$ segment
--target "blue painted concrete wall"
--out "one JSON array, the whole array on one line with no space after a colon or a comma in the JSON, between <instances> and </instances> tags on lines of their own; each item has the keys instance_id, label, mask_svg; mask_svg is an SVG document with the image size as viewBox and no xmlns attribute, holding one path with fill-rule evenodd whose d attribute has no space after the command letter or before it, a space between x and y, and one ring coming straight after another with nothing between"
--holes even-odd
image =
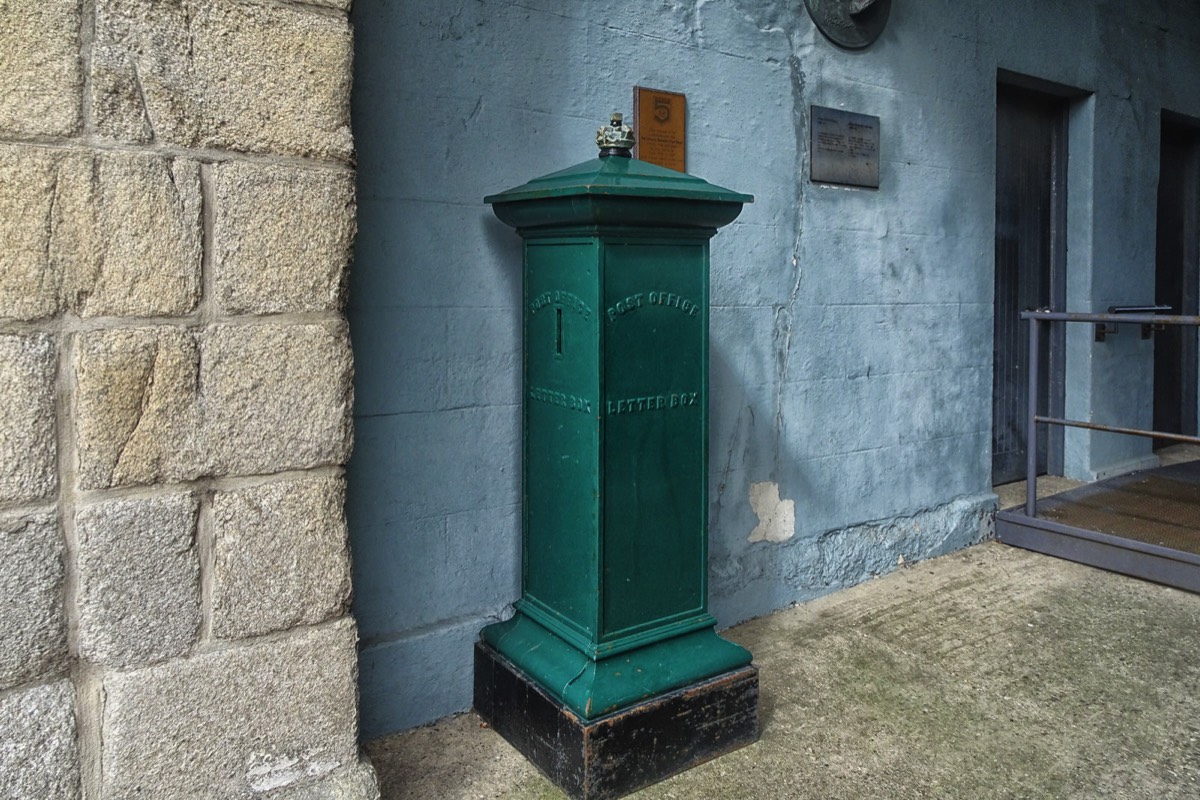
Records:
<instances>
[{"instance_id":1,"label":"blue painted concrete wall","mask_svg":"<svg viewBox=\"0 0 1200 800\"><path fill-rule=\"evenodd\" d=\"M363 734L367 739L469 707L471 647L480 626L504 616L519 592L520 242L480 201L483 196L592 157L594 132L612 110L630 111L634 83L688 94L689 172L757 197L713 242L710 481L711 608L723 624L731 624L986 537L994 496L990 490L995 88L999 68L1077 88L1070 123L1068 294L1073 310L1151 300L1160 108L1200 118L1200 27L1193 2L898 1L883 39L864 53L839 51L816 31L800 2L712 0L642 2L537 0L356 0L355 132L359 150L359 233L349 308L357 362L356 439L348 497L360 631ZM1097 345L1080 329L1068 337L1069 414L1149 426L1150 346L1131 335ZM808 183L808 107L813 104L877 115L882 127L881 186L876 192ZM1143 441L1071 432L1066 450L1068 474L1089 476L1143 462L1151 453Z\"/></svg>"}]
</instances>

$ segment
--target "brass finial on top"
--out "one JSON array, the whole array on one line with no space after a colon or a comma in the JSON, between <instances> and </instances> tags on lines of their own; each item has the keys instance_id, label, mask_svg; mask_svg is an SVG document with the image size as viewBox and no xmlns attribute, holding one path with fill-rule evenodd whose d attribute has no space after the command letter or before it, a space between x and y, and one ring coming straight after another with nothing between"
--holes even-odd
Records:
<instances>
[{"instance_id":1,"label":"brass finial on top","mask_svg":"<svg viewBox=\"0 0 1200 800\"><path fill-rule=\"evenodd\" d=\"M614 112L611 117L609 125L600 127L597 132L596 139L597 145L600 149L600 157L616 156L630 158L635 139L633 130L630 126L623 123L623 115L618 112Z\"/></svg>"}]
</instances>

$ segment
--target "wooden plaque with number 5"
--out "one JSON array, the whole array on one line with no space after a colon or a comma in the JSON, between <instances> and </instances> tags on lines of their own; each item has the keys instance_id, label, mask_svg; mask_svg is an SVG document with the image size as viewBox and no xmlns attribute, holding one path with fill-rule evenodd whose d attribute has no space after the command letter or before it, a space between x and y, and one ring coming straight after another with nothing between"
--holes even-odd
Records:
<instances>
[{"instance_id":1,"label":"wooden plaque with number 5","mask_svg":"<svg viewBox=\"0 0 1200 800\"><path fill-rule=\"evenodd\" d=\"M634 86L634 119L633 124L636 140L633 156L638 159L682 172L686 172L686 98L685 94Z\"/></svg>"}]
</instances>

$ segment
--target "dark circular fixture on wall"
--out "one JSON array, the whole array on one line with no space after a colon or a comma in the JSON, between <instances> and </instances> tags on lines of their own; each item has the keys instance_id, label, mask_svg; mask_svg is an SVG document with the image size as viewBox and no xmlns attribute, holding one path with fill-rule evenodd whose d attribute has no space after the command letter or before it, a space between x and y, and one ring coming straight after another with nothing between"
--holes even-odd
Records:
<instances>
[{"instance_id":1,"label":"dark circular fixture on wall","mask_svg":"<svg viewBox=\"0 0 1200 800\"><path fill-rule=\"evenodd\" d=\"M880 36L886 25L890 12L891 0L805 0L805 4L813 21L821 32L836 45L848 49L860 49L868 47Z\"/></svg>"}]
</instances>

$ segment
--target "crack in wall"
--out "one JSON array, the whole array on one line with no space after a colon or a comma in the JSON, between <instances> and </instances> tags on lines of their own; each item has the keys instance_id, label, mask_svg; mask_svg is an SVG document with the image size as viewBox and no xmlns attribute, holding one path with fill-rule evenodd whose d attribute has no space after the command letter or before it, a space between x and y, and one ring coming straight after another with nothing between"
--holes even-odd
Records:
<instances>
[{"instance_id":1,"label":"crack in wall","mask_svg":"<svg viewBox=\"0 0 1200 800\"><path fill-rule=\"evenodd\" d=\"M106 481L111 484L118 473L127 450L136 436L144 420L152 398L158 359L160 354L159 342L155 340L152 353L147 366L143 371L139 381L142 388L138 402L138 407L132 427L119 449Z\"/></svg>"},{"instance_id":2,"label":"crack in wall","mask_svg":"<svg viewBox=\"0 0 1200 800\"><path fill-rule=\"evenodd\" d=\"M47 210L45 227L46 233L45 244L43 254L44 268L39 278L39 284L44 290L48 281L52 281L56 283L53 294L56 299L56 308L60 307L62 291L60 274L54 263L54 249L57 233L57 223L58 205L60 197L60 177L62 166L61 161L54 165L52 184L50 188L50 203Z\"/></svg>"},{"instance_id":3,"label":"crack in wall","mask_svg":"<svg viewBox=\"0 0 1200 800\"><path fill-rule=\"evenodd\" d=\"M149 105L136 59L131 57L129 60L134 87L138 95L139 101L141 107L142 115L149 130L151 143L158 141L158 137L150 111Z\"/></svg>"},{"instance_id":4,"label":"crack in wall","mask_svg":"<svg viewBox=\"0 0 1200 800\"><path fill-rule=\"evenodd\" d=\"M195 49L194 24L191 3L185 0L182 6L187 39L186 64L185 70L191 71L194 60Z\"/></svg>"},{"instance_id":5,"label":"crack in wall","mask_svg":"<svg viewBox=\"0 0 1200 800\"><path fill-rule=\"evenodd\" d=\"M775 401L773 473L778 477L786 424L783 411L784 394L790 372L792 340L795 323L794 311L800 291L803 274L801 259L801 239L804 217L805 185L803 169L806 158L807 120L804 103L807 79L798 56L794 52L788 57L792 94L792 110L795 150L793 189L794 227L790 264L792 272L791 290L786 305L776 307L777 384ZM790 32L789 43L795 51Z\"/></svg>"}]
</instances>

